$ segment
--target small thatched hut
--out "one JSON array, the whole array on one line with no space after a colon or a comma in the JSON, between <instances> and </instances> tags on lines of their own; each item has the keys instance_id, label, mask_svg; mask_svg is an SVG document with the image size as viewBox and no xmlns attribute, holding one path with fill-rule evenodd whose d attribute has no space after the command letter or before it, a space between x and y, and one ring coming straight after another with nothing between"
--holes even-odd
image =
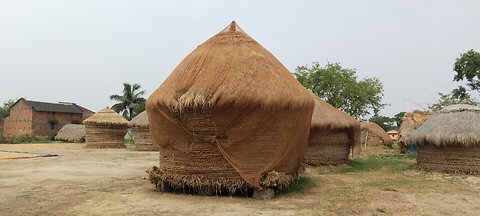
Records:
<instances>
[{"instance_id":1,"label":"small thatched hut","mask_svg":"<svg viewBox=\"0 0 480 216\"><path fill-rule=\"evenodd\" d=\"M104 108L82 122L85 126L85 134L86 146L84 147L91 148L125 148L124 141L124 137L127 132L128 126L128 121L123 117L114 111L108 108Z\"/></svg>"},{"instance_id":2,"label":"small thatched hut","mask_svg":"<svg viewBox=\"0 0 480 216\"><path fill-rule=\"evenodd\" d=\"M67 124L61 128L55 137L55 140L60 141L72 142L77 143L84 142L85 140L85 127L84 125L76 124Z\"/></svg>"},{"instance_id":3,"label":"small thatched hut","mask_svg":"<svg viewBox=\"0 0 480 216\"><path fill-rule=\"evenodd\" d=\"M411 140L417 147L417 167L421 169L456 173L460 172L468 174L480 174L480 108L475 106L463 104L458 104L444 108L438 113L434 115L411 134Z\"/></svg>"},{"instance_id":4,"label":"small thatched hut","mask_svg":"<svg viewBox=\"0 0 480 216\"><path fill-rule=\"evenodd\" d=\"M228 27L199 46L180 63L158 89L148 98L146 107L150 124L150 131L155 144L160 145L160 168L155 167L149 170L150 181L161 191L169 187L192 192L210 191L234 193L238 191L250 191L254 189L282 189L296 182L299 170L302 166L307 145L311 118L314 106L314 101L310 94L275 57L232 22Z\"/></svg>"},{"instance_id":5,"label":"small thatched hut","mask_svg":"<svg viewBox=\"0 0 480 216\"><path fill-rule=\"evenodd\" d=\"M309 143L304 162L310 165L334 165L348 162L350 151L353 147L359 143L360 124L356 119L332 106L317 96L313 94L315 102L315 108L312 117L309 139Z\"/></svg>"},{"instance_id":6,"label":"small thatched hut","mask_svg":"<svg viewBox=\"0 0 480 216\"><path fill-rule=\"evenodd\" d=\"M393 141L383 128L382 128L377 124L373 122L363 121L365 122L361 122L361 126L360 145L365 148L365 147L372 146L392 146L393 142Z\"/></svg>"},{"instance_id":7,"label":"small thatched hut","mask_svg":"<svg viewBox=\"0 0 480 216\"><path fill-rule=\"evenodd\" d=\"M148 116L146 111L143 112L139 114L128 123L129 127L132 128L135 145L135 150L140 151L158 151L159 149L158 145L153 144L153 141L150 134L149 127Z\"/></svg>"},{"instance_id":8,"label":"small thatched hut","mask_svg":"<svg viewBox=\"0 0 480 216\"><path fill-rule=\"evenodd\" d=\"M413 110L415 111L405 113L403 117L402 118L402 123L400 127L400 131L398 141L399 148L402 153L406 153L408 148L410 135L415 129L421 126L424 122L430 118L433 114L432 112L416 110Z\"/></svg>"}]
</instances>

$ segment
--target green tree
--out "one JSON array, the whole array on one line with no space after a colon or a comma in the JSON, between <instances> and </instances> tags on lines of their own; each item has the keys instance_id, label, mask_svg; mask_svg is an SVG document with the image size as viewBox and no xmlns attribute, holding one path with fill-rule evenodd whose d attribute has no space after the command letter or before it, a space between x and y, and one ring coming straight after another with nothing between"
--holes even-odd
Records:
<instances>
[{"instance_id":1,"label":"green tree","mask_svg":"<svg viewBox=\"0 0 480 216\"><path fill-rule=\"evenodd\" d=\"M480 93L480 53L472 49L464 53L460 54L460 57L455 60L454 66L454 70L456 73L454 76L454 81L458 81L456 82L467 80L467 86L472 90L476 90Z\"/></svg>"},{"instance_id":2,"label":"green tree","mask_svg":"<svg viewBox=\"0 0 480 216\"><path fill-rule=\"evenodd\" d=\"M369 121L373 122L377 124L381 127L386 131L390 131L391 130L396 129L396 123L395 118L391 118L386 116L381 116L377 115L370 118Z\"/></svg>"},{"instance_id":3,"label":"green tree","mask_svg":"<svg viewBox=\"0 0 480 216\"><path fill-rule=\"evenodd\" d=\"M122 95L110 95L110 99L119 102L112 106L112 109L118 113L122 113L122 114L126 119L130 120L137 115L142 111L145 110L146 99L142 97L145 93L145 90L140 90L141 86L138 84L134 84L132 85L128 83L124 83L123 91Z\"/></svg>"},{"instance_id":4,"label":"green tree","mask_svg":"<svg viewBox=\"0 0 480 216\"><path fill-rule=\"evenodd\" d=\"M11 107L18 99L10 99L5 101L4 100L3 106L0 107L0 118L4 118L8 116L9 116L9 112Z\"/></svg>"},{"instance_id":5,"label":"green tree","mask_svg":"<svg viewBox=\"0 0 480 216\"><path fill-rule=\"evenodd\" d=\"M400 112L396 114L397 115L394 115L393 119L395 120L396 126L397 131L400 127L403 121L402 120L402 119L406 112Z\"/></svg>"},{"instance_id":6,"label":"green tree","mask_svg":"<svg viewBox=\"0 0 480 216\"><path fill-rule=\"evenodd\" d=\"M445 107L450 105L462 103L467 104L478 106L480 104L473 98L472 98L470 94L466 92L462 92L460 93L459 94L458 89L454 89L451 93L439 93L437 94L441 97L437 100L438 101L430 106L429 105L429 109L435 112L439 111Z\"/></svg>"},{"instance_id":7,"label":"green tree","mask_svg":"<svg viewBox=\"0 0 480 216\"><path fill-rule=\"evenodd\" d=\"M293 74L301 84L333 106L345 112L358 119L369 114L376 114L387 105L382 102L383 94L383 86L379 79L374 77L358 80L355 69L344 68L338 63L329 63L323 68L318 62L314 62L311 67L305 66L300 66L296 68Z\"/></svg>"}]
</instances>

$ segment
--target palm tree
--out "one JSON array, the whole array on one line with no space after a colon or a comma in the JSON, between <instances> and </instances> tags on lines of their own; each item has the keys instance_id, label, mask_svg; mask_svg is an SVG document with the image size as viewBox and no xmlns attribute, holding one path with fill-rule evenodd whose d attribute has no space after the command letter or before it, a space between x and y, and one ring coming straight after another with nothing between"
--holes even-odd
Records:
<instances>
[{"instance_id":1,"label":"palm tree","mask_svg":"<svg viewBox=\"0 0 480 216\"><path fill-rule=\"evenodd\" d=\"M123 83L124 86L123 91L123 95L119 95L115 94L110 96L110 99L119 102L119 103L112 105L112 109L118 113L121 113L126 119L130 120L134 117L139 114L134 110L144 110L146 99L142 97L145 93L145 90L140 90L141 86L138 84L134 84L132 85L128 83Z\"/></svg>"}]
</instances>

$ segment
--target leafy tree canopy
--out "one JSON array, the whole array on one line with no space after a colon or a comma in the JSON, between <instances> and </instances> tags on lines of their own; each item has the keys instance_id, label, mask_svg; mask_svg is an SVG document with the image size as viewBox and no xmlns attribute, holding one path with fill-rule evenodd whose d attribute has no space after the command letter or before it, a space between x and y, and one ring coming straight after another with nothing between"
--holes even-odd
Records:
<instances>
[{"instance_id":1,"label":"leafy tree canopy","mask_svg":"<svg viewBox=\"0 0 480 216\"><path fill-rule=\"evenodd\" d=\"M141 86L139 84L135 84L123 83L123 91L122 95L110 95L110 99L119 102L112 106L112 109L118 113L121 113L126 119L130 120L140 113L144 111L145 107L146 99L142 97L145 93L145 90L140 90Z\"/></svg>"},{"instance_id":2,"label":"leafy tree canopy","mask_svg":"<svg viewBox=\"0 0 480 216\"><path fill-rule=\"evenodd\" d=\"M4 118L8 116L9 116L9 111L11 107L18 99L10 99L5 101L4 100L3 106L0 107L0 118Z\"/></svg>"},{"instance_id":3,"label":"leafy tree canopy","mask_svg":"<svg viewBox=\"0 0 480 216\"><path fill-rule=\"evenodd\" d=\"M386 116L378 116L378 115L370 118L369 121L373 122L377 124L381 127L386 131L391 131L389 130L397 129L396 121L395 118L391 118Z\"/></svg>"},{"instance_id":4,"label":"leafy tree canopy","mask_svg":"<svg viewBox=\"0 0 480 216\"><path fill-rule=\"evenodd\" d=\"M338 63L329 63L323 67L317 62L314 62L311 67L305 66L300 66L296 68L293 74L301 84L327 102L333 106L345 112L358 119L369 114L376 114L387 105L382 102L383 94L383 86L379 79L374 77L362 79L358 80L355 69L344 68Z\"/></svg>"},{"instance_id":5,"label":"leafy tree canopy","mask_svg":"<svg viewBox=\"0 0 480 216\"><path fill-rule=\"evenodd\" d=\"M462 103L467 104L478 106L480 104L473 98L472 98L470 94L465 91L458 90L461 89L465 90L465 88L461 87L457 88L459 89L455 89L450 93L438 93L440 97L437 101L437 102L428 107L430 108L429 109L435 112L439 111L445 107L450 105Z\"/></svg>"},{"instance_id":6,"label":"leafy tree canopy","mask_svg":"<svg viewBox=\"0 0 480 216\"><path fill-rule=\"evenodd\" d=\"M480 53L472 49L464 53L460 54L460 57L455 60L454 66L454 70L456 73L454 76L454 81L467 81L467 86L472 90L476 90L480 93Z\"/></svg>"}]
</instances>

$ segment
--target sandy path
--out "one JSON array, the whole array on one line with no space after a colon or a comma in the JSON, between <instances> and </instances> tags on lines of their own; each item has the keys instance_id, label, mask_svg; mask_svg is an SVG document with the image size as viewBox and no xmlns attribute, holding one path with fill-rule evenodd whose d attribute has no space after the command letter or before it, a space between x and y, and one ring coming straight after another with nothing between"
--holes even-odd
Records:
<instances>
[{"instance_id":1,"label":"sandy path","mask_svg":"<svg viewBox=\"0 0 480 216\"><path fill-rule=\"evenodd\" d=\"M143 179L146 169L157 163L158 152L137 152L130 149L84 149L82 144L34 144L30 145L0 145L0 150L9 150L56 154L62 155L54 158L40 158L0 161L0 215L180 215L400 215L480 215L480 177L457 176L427 173L409 170L398 173L391 173L384 171L347 173L337 174L317 168L307 168L306 175L311 183L308 189L298 193L277 196L274 200L260 201L238 197L208 197L156 192L147 180Z\"/></svg>"}]
</instances>

